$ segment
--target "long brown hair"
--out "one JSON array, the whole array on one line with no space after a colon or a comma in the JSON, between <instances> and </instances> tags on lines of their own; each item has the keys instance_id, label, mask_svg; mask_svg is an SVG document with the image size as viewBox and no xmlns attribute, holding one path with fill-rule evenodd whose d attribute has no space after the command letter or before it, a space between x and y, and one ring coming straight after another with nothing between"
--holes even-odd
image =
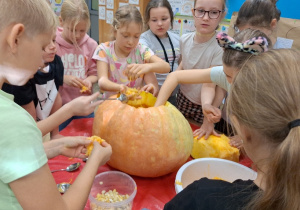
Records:
<instances>
[{"instance_id":1,"label":"long brown hair","mask_svg":"<svg viewBox=\"0 0 300 210\"><path fill-rule=\"evenodd\" d=\"M246 0L241 7L239 11L237 19L235 25L238 27L249 25L256 27L270 28L271 21L275 18L278 22L280 20L280 16L281 14L280 10L276 7L277 0Z\"/></svg>"},{"instance_id":2,"label":"long brown hair","mask_svg":"<svg viewBox=\"0 0 300 210\"><path fill-rule=\"evenodd\" d=\"M171 28L173 28L173 23L174 17L173 13L172 8L168 0L151 0L147 5L145 11L144 18L145 26L145 30L148 30L149 28L148 23L150 19L150 11L153 7L154 8L164 7L168 9L170 17Z\"/></svg>"},{"instance_id":3,"label":"long brown hair","mask_svg":"<svg viewBox=\"0 0 300 210\"><path fill-rule=\"evenodd\" d=\"M252 56L239 72L234 81L228 100L228 109L231 115L237 120L239 124L258 134L261 140L266 142L270 147L272 155L267 159L269 168L264 174L265 190L257 192L249 203L246 209L261 210L289 210L300 209L300 126L290 129L289 130L288 123L296 119L300 119L300 90L299 86L300 80L300 52L295 50L287 49L267 51L258 56Z\"/></svg>"}]
</instances>

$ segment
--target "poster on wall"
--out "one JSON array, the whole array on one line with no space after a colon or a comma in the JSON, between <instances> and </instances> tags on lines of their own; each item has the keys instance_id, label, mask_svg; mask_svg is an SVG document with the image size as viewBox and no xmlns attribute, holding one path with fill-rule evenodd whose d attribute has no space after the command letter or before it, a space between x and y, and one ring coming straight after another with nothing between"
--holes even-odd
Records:
<instances>
[{"instance_id":1,"label":"poster on wall","mask_svg":"<svg viewBox=\"0 0 300 210\"><path fill-rule=\"evenodd\" d=\"M175 33L176 34L181 35L181 19L175 17L173 23L173 27L171 31Z\"/></svg>"},{"instance_id":2,"label":"poster on wall","mask_svg":"<svg viewBox=\"0 0 300 210\"><path fill-rule=\"evenodd\" d=\"M106 19L106 15L105 8L104 6L99 6L99 19L101 20L105 20Z\"/></svg>"},{"instance_id":3,"label":"poster on wall","mask_svg":"<svg viewBox=\"0 0 300 210\"><path fill-rule=\"evenodd\" d=\"M181 9L182 0L170 0L169 2L172 8L174 16L179 15L180 15Z\"/></svg>"},{"instance_id":4,"label":"poster on wall","mask_svg":"<svg viewBox=\"0 0 300 210\"><path fill-rule=\"evenodd\" d=\"M182 34L193 32L195 31L194 20L192 19L185 19L184 21L183 19L182 27L182 31L181 35Z\"/></svg>"},{"instance_id":5,"label":"poster on wall","mask_svg":"<svg viewBox=\"0 0 300 210\"><path fill-rule=\"evenodd\" d=\"M129 4L133 4L138 5L139 4L139 0L129 0Z\"/></svg>"},{"instance_id":6,"label":"poster on wall","mask_svg":"<svg viewBox=\"0 0 300 210\"><path fill-rule=\"evenodd\" d=\"M195 20L191 17L178 16L174 18L173 27L173 29L171 31L179 35L180 36L186 33L189 33L195 31L194 21Z\"/></svg>"},{"instance_id":7,"label":"poster on wall","mask_svg":"<svg viewBox=\"0 0 300 210\"><path fill-rule=\"evenodd\" d=\"M120 1L119 6L119 7L127 5L129 5L129 3L121 3Z\"/></svg>"},{"instance_id":8,"label":"poster on wall","mask_svg":"<svg viewBox=\"0 0 300 210\"><path fill-rule=\"evenodd\" d=\"M105 0L99 0L99 5L105 5Z\"/></svg>"},{"instance_id":9,"label":"poster on wall","mask_svg":"<svg viewBox=\"0 0 300 210\"><path fill-rule=\"evenodd\" d=\"M193 15L192 12L194 1L184 1L182 6L181 7L181 12L180 14L184 16L191 16Z\"/></svg>"},{"instance_id":10,"label":"poster on wall","mask_svg":"<svg viewBox=\"0 0 300 210\"><path fill-rule=\"evenodd\" d=\"M169 2L172 8L174 16L192 16L192 14L191 10L192 10L194 4L194 0L169 0Z\"/></svg>"},{"instance_id":11,"label":"poster on wall","mask_svg":"<svg viewBox=\"0 0 300 210\"><path fill-rule=\"evenodd\" d=\"M107 0L106 4L107 2L106 7L108 9L114 9L114 0Z\"/></svg>"},{"instance_id":12,"label":"poster on wall","mask_svg":"<svg viewBox=\"0 0 300 210\"><path fill-rule=\"evenodd\" d=\"M50 3L51 7L57 16L61 15L60 14L61 8L63 1L64 0L48 0Z\"/></svg>"},{"instance_id":13,"label":"poster on wall","mask_svg":"<svg viewBox=\"0 0 300 210\"><path fill-rule=\"evenodd\" d=\"M111 10L107 10L106 13L106 23L108 24L112 24L113 22L113 11Z\"/></svg>"}]
</instances>

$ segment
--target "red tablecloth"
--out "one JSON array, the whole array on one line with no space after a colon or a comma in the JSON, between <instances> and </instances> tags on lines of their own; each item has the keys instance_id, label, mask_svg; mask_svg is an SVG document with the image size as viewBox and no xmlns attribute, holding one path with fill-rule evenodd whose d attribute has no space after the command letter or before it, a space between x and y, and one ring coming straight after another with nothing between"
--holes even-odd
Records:
<instances>
[{"instance_id":1,"label":"red tablecloth","mask_svg":"<svg viewBox=\"0 0 300 210\"><path fill-rule=\"evenodd\" d=\"M143 208L147 208L153 210L158 210L163 209L164 204L174 197L176 193L174 184L177 171L170 174L161 177L155 178L146 178L131 176L135 181L137 185L137 193L133 203L133 210L140 210ZM78 162L82 163L78 171L72 172L64 172L66 171L52 173L57 183L66 182L72 183L74 181L85 164L81 159L73 158L68 158L63 156L59 156L52 159L48 162L51 170L65 168L72 163ZM91 136L92 130L93 118L85 118L81 119L77 119L72 121L65 129L59 133L66 136ZM98 173L111 170L117 170L107 165L99 167ZM243 159L240 163L241 163L247 166L251 166L251 161L247 159ZM90 210L89 203L88 201L85 210ZM191 125L193 130L197 129L198 127L192 124ZM191 157L188 161L192 159Z\"/></svg>"}]
</instances>

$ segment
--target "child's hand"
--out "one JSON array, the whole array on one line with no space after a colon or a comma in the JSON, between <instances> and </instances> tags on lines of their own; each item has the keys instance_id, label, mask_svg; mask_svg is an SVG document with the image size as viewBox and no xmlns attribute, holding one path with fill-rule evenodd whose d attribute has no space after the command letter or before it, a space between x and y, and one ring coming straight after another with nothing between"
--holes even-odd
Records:
<instances>
[{"instance_id":1,"label":"child's hand","mask_svg":"<svg viewBox=\"0 0 300 210\"><path fill-rule=\"evenodd\" d=\"M208 122L212 123L216 123L220 121L221 117L221 113L222 114L220 109L209 104L206 104L202 105L202 108L204 116L206 117Z\"/></svg>"},{"instance_id":2,"label":"child's hand","mask_svg":"<svg viewBox=\"0 0 300 210\"><path fill-rule=\"evenodd\" d=\"M204 117L203 123L200 128L194 131L193 134L194 136L198 136L198 140L199 139L203 136L206 136L203 138L207 139L211 135L219 136L221 135L217 133L214 129L214 124L209 122L208 121L206 117Z\"/></svg>"},{"instance_id":3,"label":"child's hand","mask_svg":"<svg viewBox=\"0 0 300 210\"><path fill-rule=\"evenodd\" d=\"M146 85L141 88L142 91L149 92L153 94L155 96L157 96L159 91L152 83L150 83Z\"/></svg>"},{"instance_id":4,"label":"child's hand","mask_svg":"<svg viewBox=\"0 0 300 210\"><path fill-rule=\"evenodd\" d=\"M97 97L98 97L100 93L98 92L95 93L89 96L81 96L74 99L65 105L71 107L68 109L72 110L72 115L75 116L85 116L90 114L94 111L96 107L102 103L104 101L98 100L97 101Z\"/></svg>"},{"instance_id":5,"label":"child's hand","mask_svg":"<svg viewBox=\"0 0 300 210\"><path fill-rule=\"evenodd\" d=\"M83 81L86 87L87 86L89 89L90 91L92 89L92 85L93 85L91 81L87 78L83 80Z\"/></svg>"},{"instance_id":6,"label":"child's hand","mask_svg":"<svg viewBox=\"0 0 300 210\"><path fill-rule=\"evenodd\" d=\"M64 78L64 83L70 86L80 88L83 86L85 86L85 85L84 81L79 78L76 77L71 75L65 75Z\"/></svg>"},{"instance_id":7,"label":"child's hand","mask_svg":"<svg viewBox=\"0 0 300 210\"><path fill-rule=\"evenodd\" d=\"M230 138L230 142L228 143L233 147L237 147L235 148L241 149L243 146L243 140L237 135L233 136L228 138Z\"/></svg>"},{"instance_id":8,"label":"child's hand","mask_svg":"<svg viewBox=\"0 0 300 210\"><path fill-rule=\"evenodd\" d=\"M65 137L57 139L44 143L44 147L47 154L57 154L50 157L54 157L57 155L63 155L68 157L79 158L84 158L86 157L85 152L86 154L86 146L88 146L89 145L91 141L85 139L87 138L83 136L74 136L70 137Z\"/></svg>"},{"instance_id":9,"label":"child's hand","mask_svg":"<svg viewBox=\"0 0 300 210\"><path fill-rule=\"evenodd\" d=\"M120 84L119 92L125 94L128 88L126 85L122 84Z\"/></svg>"},{"instance_id":10,"label":"child's hand","mask_svg":"<svg viewBox=\"0 0 300 210\"><path fill-rule=\"evenodd\" d=\"M104 141L104 142L101 143L101 145L97 142L93 142L94 147L93 148L92 152L89 158L89 162L90 161L95 158L95 160L100 160L100 161L99 165L103 165L109 160L112 153L112 150L111 145Z\"/></svg>"},{"instance_id":11,"label":"child's hand","mask_svg":"<svg viewBox=\"0 0 300 210\"><path fill-rule=\"evenodd\" d=\"M124 73L128 78L128 79L132 81L137 79L147 73L150 72L149 64L131 64L127 66L127 68L124 72Z\"/></svg>"}]
</instances>

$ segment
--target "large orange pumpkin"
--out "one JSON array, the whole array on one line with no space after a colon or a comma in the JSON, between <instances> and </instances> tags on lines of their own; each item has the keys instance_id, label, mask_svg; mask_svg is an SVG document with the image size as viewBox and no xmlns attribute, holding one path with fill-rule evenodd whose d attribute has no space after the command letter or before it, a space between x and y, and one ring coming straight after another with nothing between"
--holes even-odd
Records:
<instances>
[{"instance_id":1,"label":"large orange pumpkin","mask_svg":"<svg viewBox=\"0 0 300 210\"><path fill-rule=\"evenodd\" d=\"M192 150L193 142L193 135L190 125L184 117L173 105L168 102L163 106L153 107L156 99L152 94L144 92L140 92L141 99L128 101L128 104L117 101L105 101L99 106L95 114L93 128L93 135L99 136L107 141L112 147L112 155L108 164L113 167L129 174L144 177L156 177L164 175L179 169L188 159Z\"/></svg>"}]
</instances>

